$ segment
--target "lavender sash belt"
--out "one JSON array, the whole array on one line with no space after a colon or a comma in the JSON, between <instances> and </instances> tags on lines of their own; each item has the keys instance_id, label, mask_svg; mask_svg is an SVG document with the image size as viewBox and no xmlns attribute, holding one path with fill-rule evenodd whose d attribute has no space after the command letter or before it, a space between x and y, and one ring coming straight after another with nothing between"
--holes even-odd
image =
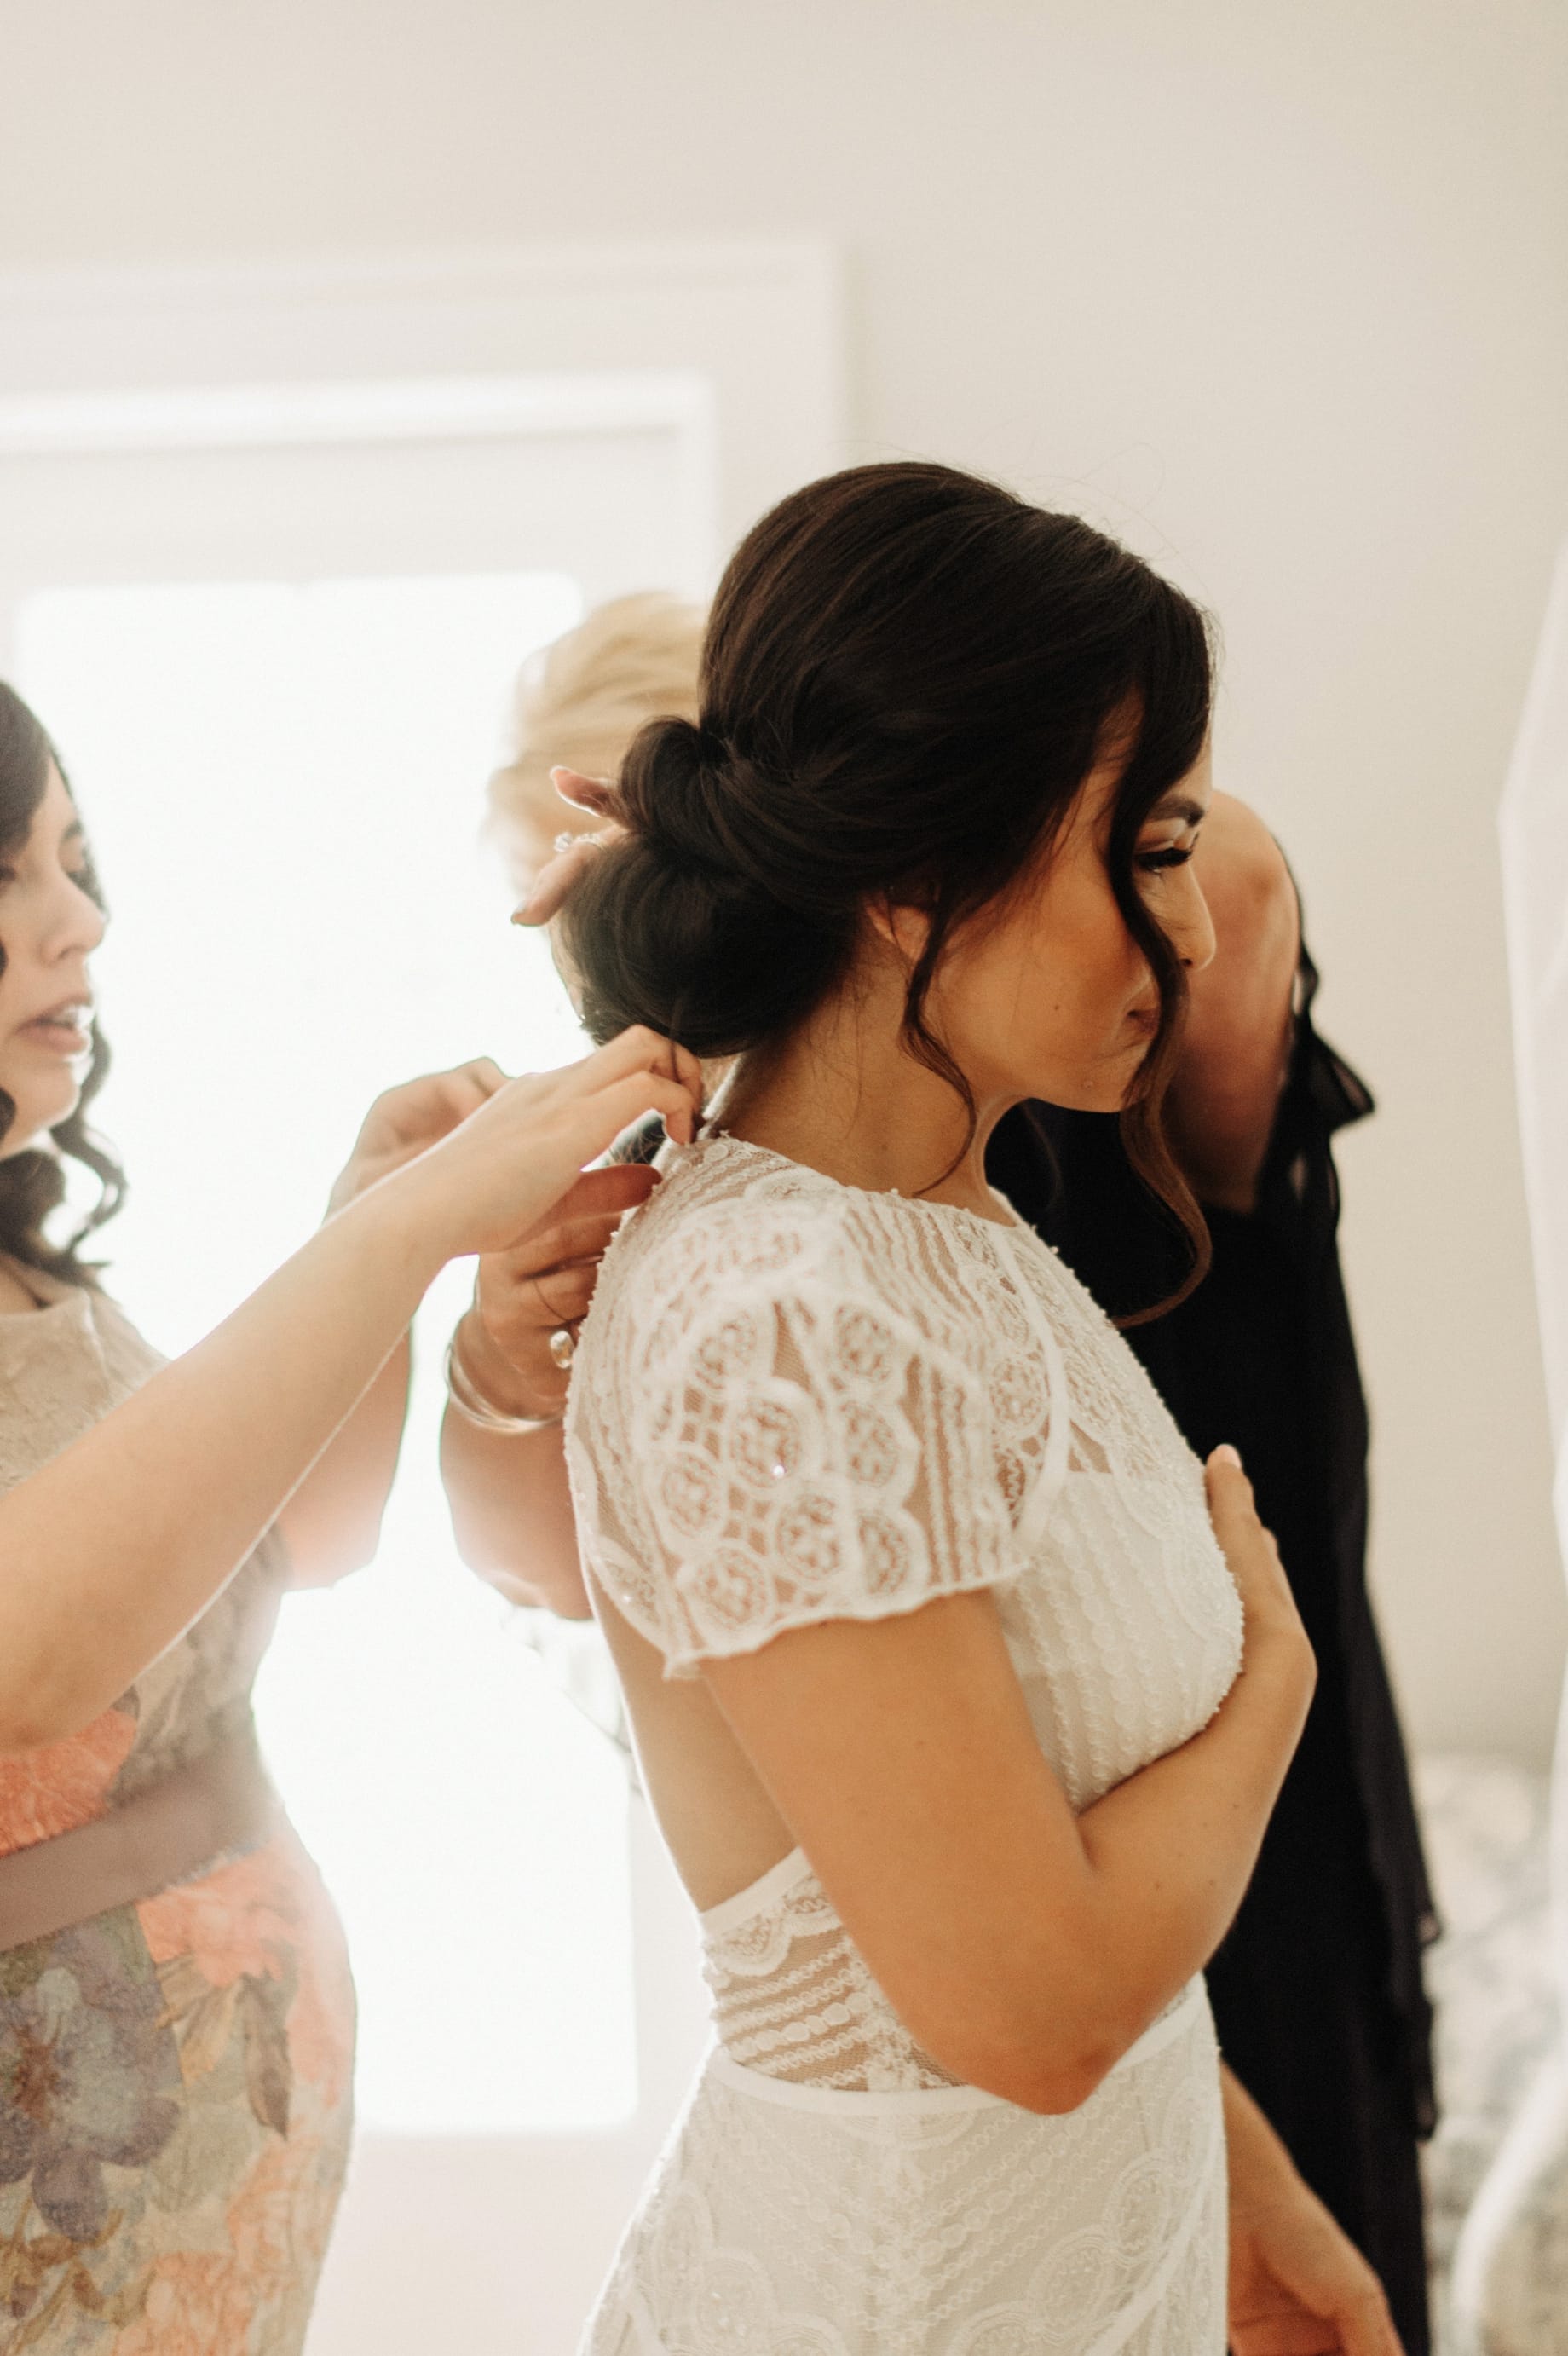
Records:
<instances>
[{"instance_id":1,"label":"lavender sash belt","mask_svg":"<svg viewBox=\"0 0 1568 2356\"><path fill-rule=\"evenodd\" d=\"M237 1732L93 1821L0 1857L0 1953L52 1935L119 1906L150 1898L230 1853L257 1847L270 1837L281 1820L281 1808L260 1758L254 1726L249 1721Z\"/></svg>"}]
</instances>

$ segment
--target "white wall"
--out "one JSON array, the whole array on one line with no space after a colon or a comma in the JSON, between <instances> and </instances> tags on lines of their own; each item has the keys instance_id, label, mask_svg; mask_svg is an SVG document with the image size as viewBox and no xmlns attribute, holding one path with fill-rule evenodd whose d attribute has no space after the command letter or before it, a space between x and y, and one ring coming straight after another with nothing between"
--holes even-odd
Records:
<instances>
[{"instance_id":1,"label":"white wall","mask_svg":"<svg viewBox=\"0 0 1568 2356\"><path fill-rule=\"evenodd\" d=\"M1329 1029L1380 1089L1380 1117L1344 1145L1349 1268L1379 1427L1377 1579L1414 1731L1424 1740L1545 1751L1564 1644L1511 1094L1493 815L1554 544L1568 511L1568 14L1542 0L273 0L245 9L173 0L0 0L7 131L0 147L0 269L546 239L827 233L849 255L856 455L915 451L977 466L1108 518L1177 567L1221 612L1229 646L1222 767L1280 826L1307 890Z\"/></svg>"}]
</instances>

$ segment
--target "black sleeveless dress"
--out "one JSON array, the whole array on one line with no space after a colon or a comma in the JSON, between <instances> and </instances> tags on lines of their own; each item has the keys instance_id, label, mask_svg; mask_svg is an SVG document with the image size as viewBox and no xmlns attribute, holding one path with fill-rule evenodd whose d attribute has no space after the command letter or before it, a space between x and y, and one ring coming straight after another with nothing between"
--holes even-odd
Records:
<instances>
[{"instance_id":1,"label":"black sleeveless dress","mask_svg":"<svg viewBox=\"0 0 1568 2356\"><path fill-rule=\"evenodd\" d=\"M1330 1143L1334 1131L1373 1109L1368 1089L1314 1030L1310 1008L1318 976L1304 950L1295 1044L1253 1213L1210 1212L1213 1268L1191 1298L1170 1314L1126 1333L1189 1442L1201 1456L1224 1440L1239 1447L1264 1523L1274 1530L1319 1666L1316 1695L1243 1905L1207 1975L1223 2055L1282 2136L1298 2168L1382 2279L1408 2356L1427 2356L1426 2277L1417 2146L1435 2125L1428 2009L1420 1955L1436 1929L1402 1738L1365 1581L1368 1421L1338 1255L1339 1192ZM1147 1306L1176 1288L1186 1265L1184 1243L1134 1175L1121 1148L1117 1118L1024 1105L997 1125L987 1173L1114 1316Z\"/></svg>"}]
</instances>

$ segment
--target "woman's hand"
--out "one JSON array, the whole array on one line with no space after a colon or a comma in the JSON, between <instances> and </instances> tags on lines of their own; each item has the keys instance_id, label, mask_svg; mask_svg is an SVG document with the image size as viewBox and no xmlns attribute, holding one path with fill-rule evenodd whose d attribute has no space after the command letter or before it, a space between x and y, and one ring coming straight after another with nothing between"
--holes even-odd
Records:
<instances>
[{"instance_id":1,"label":"woman's hand","mask_svg":"<svg viewBox=\"0 0 1568 2356\"><path fill-rule=\"evenodd\" d=\"M515 924L535 926L548 925L559 911L573 884L598 851L619 839L624 830L615 816L617 806L613 787L567 767L558 766L550 770L551 782L564 802L586 809L606 821L592 832L579 833L539 870L527 896L512 916Z\"/></svg>"},{"instance_id":2,"label":"woman's hand","mask_svg":"<svg viewBox=\"0 0 1568 2356\"><path fill-rule=\"evenodd\" d=\"M550 1355L549 1337L563 1327L574 1336L593 1293L603 1256L626 1212L647 1197L657 1182L656 1172L642 1164L618 1164L585 1173L569 1198L571 1215L553 1218L514 1250L484 1255L478 1261L474 1302L460 1324L460 1355L485 1398L506 1414L543 1419L562 1412L569 1375Z\"/></svg>"},{"instance_id":3,"label":"woman's hand","mask_svg":"<svg viewBox=\"0 0 1568 2356\"><path fill-rule=\"evenodd\" d=\"M506 1076L490 1058L482 1057L449 1070L416 1078L382 1093L373 1102L361 1127L351 1155L335 1183L328 1202L328 1215L439 1141L506 1085Z\"/></svg>"},{"instance_id":4,"label":"woman's hand","mask_svg":"<svg viewBox=\"0 0 1568 2356\"><path fill-rule=\"evenodd\" d=\"M1296 2172L1274 2129L1228 2069L1222 2072L1230 2182L1229 2344L1232 2356L1403 2356L1382 2289L1373 2269Z\"/></svg>"},{"instance_id":5,"label":"woman's hand","mask_svg":"<svg viewBox=\"0 0 1568 2356\"><path fill-rule=\"evenodd\" d=\"M1227 1444L1212 1451L1204 1469L1211 1522L1243 1602L1247 1658L1250 1662L1258 1647L1266 1644L1298 1654L1306 1691L1309 1693L1317 1676L1313 1655L1273 1535L1258 1518L1252 1488L1236 1451Z\"/></svg>"},{"instance_id":6,"label":"woman's hand","mask_svg":"<svg viewBox=\"0 0 1568 2356\"><path fill-rule=\"evenodd\" d=\"M1260 818L1237 798L1216 792L1201 829L1193 870L1213 917L1217 951L1208 967L1189 976L1188 1013L1163 1118L1175 1155L1202 1203L1243 1213L1253 1210L1294 1039L1293 1000L1300 947L1297 894L1282 851Z\"/></svg>"},{"instance_id":7,"label":"woman's hand","mask_svg":"<svg viewBox=\"0 0 1568 2356\"><path fill-rule=\"evenodd\" d=\"M623 1130L656 1111L677 1141L689 1142L701 1105L701 1072L694 1056L646 1029L636 1026L574 1065L505 1083L440 1141L380 1181L388 1205L395 1206L417 1248L443 1258L516 1250L557 1207L564 1220L577 1216L584 1166L604 1151Z\"/></svg>"},{"instance_id":8,"label":"woman's hand","mask_svg":"<svg viewBox=\"0 0 1568 2356\"><path fill-rule=\"evenodd\" d=\"M1378 2276L1326 2209L1298 2179L1295 2198L1245 2218L1232 2209L1230 2232L1229 2341L1232 2356L1401 2356L1401 2347Z\"/></svg>"}]
</instances>

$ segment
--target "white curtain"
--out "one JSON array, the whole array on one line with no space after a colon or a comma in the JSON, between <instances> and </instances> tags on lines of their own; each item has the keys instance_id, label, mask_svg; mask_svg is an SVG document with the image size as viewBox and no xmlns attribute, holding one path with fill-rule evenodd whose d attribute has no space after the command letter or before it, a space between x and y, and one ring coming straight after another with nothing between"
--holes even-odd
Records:
<instances>
[{"instance_id":1,"label":"white curtain","mask_svg":"<svg viewBox=\"0 0 1568 2356\"><path fill-rule=\"evenodd\" d=\"M1565 546L1557 569L1499 819L1520 1118L1553 1450L1561 1477L1568 1410L1568 551Z\"/></svg>"},{"instance_id":2,"label":"white curtain","mask_svg":"<svg viewBox=\"0 0 1568 2356\"><path fill-rule=\"evenodd\" d=\"M1555 1474L1554 1499L1563 1560L1568 1565L1568 551L1559 559L1500 813L1501 851L1521 1135ZM1568 2065L1561 2038L1528 2094L1471 2211L1456 2255L1453 2281L1453 2347L1467 2356L1568 2356ZM1552 1809L1559 1989L1568 1996L1568 1748L1560 1739Z\"/></svg>"}]
</instances>

